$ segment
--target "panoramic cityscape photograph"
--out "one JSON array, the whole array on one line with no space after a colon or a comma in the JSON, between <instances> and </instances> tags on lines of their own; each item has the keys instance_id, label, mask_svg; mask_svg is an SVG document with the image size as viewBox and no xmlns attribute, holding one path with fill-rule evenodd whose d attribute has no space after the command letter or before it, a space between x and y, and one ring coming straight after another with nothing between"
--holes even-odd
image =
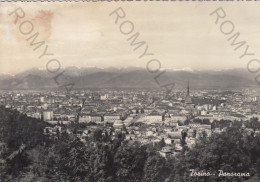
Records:
<instances>
[{"instance_id":1,"label":"panoramic cityscape photograph","mask_svg":"<svg viewBox=\"0 0 260 182\"><path fill-rule=\"evenodd\" d=\"M0 4L0 182L260 182L260 86L260 36L259 11L257 2L225 2L213 1L209 2L189 1L131 1L45 2L2 2Z\"/></svg>"}]
</instances>

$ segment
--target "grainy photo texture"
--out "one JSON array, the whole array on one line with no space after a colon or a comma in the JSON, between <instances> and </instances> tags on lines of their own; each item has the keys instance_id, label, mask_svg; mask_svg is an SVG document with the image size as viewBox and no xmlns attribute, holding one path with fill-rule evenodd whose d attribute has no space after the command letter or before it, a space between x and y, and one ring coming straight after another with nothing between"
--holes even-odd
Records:
<instances>
[{"instance_id":1,"label":"grainy photo texture","mask_svg":"<svg viewBox=\"0 0 260 182\"><path fill-rule=\"evenodd\" d=\"M260 30L258 2L180 2L142 1L120 2L0 2L0 182L260 182Z\"/></svg>"}]
</instances>

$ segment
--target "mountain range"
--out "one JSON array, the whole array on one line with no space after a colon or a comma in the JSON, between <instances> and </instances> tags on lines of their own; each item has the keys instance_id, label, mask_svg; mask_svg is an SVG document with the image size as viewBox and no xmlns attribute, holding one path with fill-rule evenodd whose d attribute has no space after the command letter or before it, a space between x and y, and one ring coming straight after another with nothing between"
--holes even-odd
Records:
<instances>
[{"instance_id":1,"label":"mountain range","mask_svg":"<svg viewBox=\"0 0 260 182\"><path fill-rule=\"evenodd\" d=\"M155 77L162 72L161 71L157 73L151 73L145 69L141 68L133 67L124 68L120 69L112 67L103 69L94 67L79 68L75 67L67 67L67 68L60 70L59 73L64 71L61 76L57 77L57 81L61 85L70 83L74 83L74 89L95 88L160 88L156 82ZM156 79L159 85L174 83L176 88L185 88L187 85L187 81L189 80L191 88L198 89L216 89L220 88L222 89L248 87L255 87L257 84L254 79L254 75L250 73L245 69L233 69L217 71L209 71L175 70L168 69ZM54 89L58 87L57 83L53 79L57 74L51 73L45 70L34 68L12 76L13 75L0 74L0 89Z\"/></svg>"}]
</instances>

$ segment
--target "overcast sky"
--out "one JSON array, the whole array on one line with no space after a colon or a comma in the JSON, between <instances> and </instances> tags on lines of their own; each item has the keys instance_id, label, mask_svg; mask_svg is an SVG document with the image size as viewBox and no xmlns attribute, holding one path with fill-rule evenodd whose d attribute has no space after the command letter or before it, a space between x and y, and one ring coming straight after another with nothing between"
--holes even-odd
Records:
<instances>
[{"instance_id":1,"label":"overcast sky","mask_svg":"<svg viewBox=\"0 0 260 182\"><path fill-rule=\"evenodd\" d=\"M130 66L145 67L151 59L159 59L162 68L177 69L190 69L194 70L242 68L246 69L247 64L249 60L260 56L260 26L259 22L260 12L257 4L253 2L232 2L228 3L210 2L119 2L72 3L0 3L0 73L7 73L14 74L34 67L45 68L48 61L52 59L58 59L61 67L73 66L82 67L126 67ZM216 16L210 16L208 15L219 7L222 7L226 13L226 18L223 20L229 20L233 22L235 29L233 33L229 35L224 35L220 30L220 26L215 24ZM243 60L239 58L245 50L245 46L235 51L227 40L230 37L236 32L240 32L239 40L245 40L249 46L249 51L254 53L256 56L245 56ZM40 32L37 40L44 40L48 46L48 52L53 53L55 55L38 58L42 53L45 46L40 47L35 52L26 39L36 32ZM149 47L147 52L155 54L151 56L145 56L140 59L139 56L143 53L146 46L143 46L134 51L127 40L132 35L137 32L141 33L138 39L146 42ZM19 30L19 25L26 20L32 21L34 28L32 33L28 35L23 35ZM133 32L128 35L123 35L120 31L120 24L126 20L130 20L135 26ZM115 15L109 16L109 14L117 8L120 7L125 11L126 17L115 24ZM14 24L15 19L15 15L7 15L21 6L25 13L25 17ZM22 26L23 31L29 30L29 27ZM150 66L159 67L155 62ZM130 28L124 25L125 30ZM229 29L228 25L224 28Z\"/></svg>"}]
</instances>

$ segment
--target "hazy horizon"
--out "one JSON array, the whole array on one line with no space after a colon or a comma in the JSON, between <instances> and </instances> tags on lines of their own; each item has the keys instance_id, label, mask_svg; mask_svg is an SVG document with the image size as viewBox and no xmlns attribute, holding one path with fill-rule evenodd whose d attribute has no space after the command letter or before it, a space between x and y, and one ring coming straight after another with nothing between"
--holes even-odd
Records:
<instances>
[{"instance_id":1,"label":"hazy horizon","mask_svg":"<svg viewBox=\"0 0 260 182\"><path fill-rule=\"evenodd\" d=\"M165 70L167 72L177 71L192 72L208 72L221 71L236 70L248 72L246 69L242 68L235 68L217 69L207 69L201 70L188 68L176 69L164 68L159 71L163 71ZM112 67L114 66L107 67L101 68L103 67L97 67L93 66L87 67L67 66L68 67L61 67L60 70L65 70L70 68L85 69L98 69L105 70L114 69L121 70L128 69L132 69L132 71L141 70L148 71L146 68L140 67L131 66L127 67ZM0 76L3 75L8 75L13 76L29 71L35 70L35 69L47 72L46 68L33 67L22 71L15 73L12 74L4 72L0 72Z\"/></svg>"}]
</instances>

